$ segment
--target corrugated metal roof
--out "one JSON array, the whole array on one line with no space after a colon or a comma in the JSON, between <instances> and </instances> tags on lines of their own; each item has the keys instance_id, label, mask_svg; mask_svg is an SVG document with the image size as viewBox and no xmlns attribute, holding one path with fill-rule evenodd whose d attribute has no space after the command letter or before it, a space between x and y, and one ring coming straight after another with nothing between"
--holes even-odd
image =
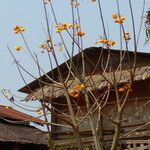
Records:
<instances>
[{"instance_id":1,"label":"corrugated metal roof","mask_svg":"<svg viewBox=\"0 0 150 150\"><path fill-rule=\"evenodd\" d=\"M43 125L44 123L44 121L40 119L35 118L31 116L18 111L13 109L13 108L0 105L0 117L2 117L14 120L26 122L31 122Z\"/></svg>"}]
</instances>

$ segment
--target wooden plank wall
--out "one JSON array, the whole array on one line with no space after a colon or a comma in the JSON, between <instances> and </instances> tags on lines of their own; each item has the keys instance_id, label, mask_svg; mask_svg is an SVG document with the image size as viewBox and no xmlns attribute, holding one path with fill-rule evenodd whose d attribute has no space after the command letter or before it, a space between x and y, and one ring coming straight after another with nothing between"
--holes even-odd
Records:
<instances>
[{"instance_id":1,"label":"wooden plank wall","mask_svg":"<svg viewBox=\"0 0 150 150\"><path fill-rule=\"evenodd\" d=\"M131 140L133 141L129 141L125 142L127 143L127 148L124 150L149 150L150 148L150 140Z\"/></svg>"},{"instance_id":2,"label":"wooden plank wall","mask_svg":"<svg viewBox=\"0 0 150 150\"><path fill-rule=\"evenodd\" d=\"M138 126L143 124L149 120L150 122L150 102L139 110L138 109L144 104L150 100L137 100L139 101L134 100L129 102L128 102L124 111L124 112L123 116L127 118L125 120L122 124L123 128L124 128L124 132L129 132L127 131L132 130ZM106 106L103 112L104 117L103 122L104 130L110 131L115 129L114 124L112 124L109 118L110 116L113 119L115 119L116 115L116 104L113 103ZM90 129L89 120L88 118L84 120L82 124L81 122L80 129L83 130L88 130ZM70 130L64 127L58 127L57 130L57 132L65 132L70 131ZM96 112L95 115L93 117L95 124L97 123L98 115ZM59 118L58 123L63 123L64 125L64 122L62 122ZM79 116L78 121L79 121L83 118ZM146 129L150 129L150 126L146 126ZM133 114L135 111L136 113L133 116Z\"/></svg>"}]
</instances>

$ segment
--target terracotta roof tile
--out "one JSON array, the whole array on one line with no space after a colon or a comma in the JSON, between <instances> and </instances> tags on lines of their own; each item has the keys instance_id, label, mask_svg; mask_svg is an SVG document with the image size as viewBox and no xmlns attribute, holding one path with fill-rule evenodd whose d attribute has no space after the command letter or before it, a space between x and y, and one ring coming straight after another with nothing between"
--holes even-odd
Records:
<instances>
[{"instance_id":1,"label":"terracotta roof tile","mask_svg":"<svg viewBox=\"0 0 150 150\"><path fill-rule=\"evenodd\" d=\"M29 115L26 114L13 109L13 108L0 105L0 117L2 117L15 120L27 122L31 122L43 125L44 123L44 121L40 119L38 119Z\"/></svg>"}]
</instances>

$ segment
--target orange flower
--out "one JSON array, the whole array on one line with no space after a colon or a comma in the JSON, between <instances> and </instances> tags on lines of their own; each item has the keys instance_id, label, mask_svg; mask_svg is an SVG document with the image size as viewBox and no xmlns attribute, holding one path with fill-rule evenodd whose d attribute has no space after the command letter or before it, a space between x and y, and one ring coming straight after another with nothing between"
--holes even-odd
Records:
<instances>
[{"instance_id":1,"label":"orange flower","mask_svg":"<svg viewBox=\"0 0 150 150\"><path fill-rule=\"evenodd\" d=\"M83 84L81 84L80 87L81 90L85 89L85 85Z\"/></svg>"},{"instance_id":2,"label":"orange flower","mask_svg":"<svg viewBox=\"0 0 150 150\"><path fill-rule=\"evenodd\" d=\"M127 32L124 32L124 34L123 38L127 41L129 41L131 38L129 32L125 31Z\"/></svg>"},{"instance_id":3,"label":"orange flower","mask_svg":"<svg viewBox=\"0 0 150 150\"><path fill-rule=\"evenodd\" d=\"M125 88L121 87L123 88L119 88L118 91L120 93L124 93L126 91Z\"/></svg>"},{"instance_id":4,"label":"orange flower","mask_svg":"<svg viewBox=\"0 0 150 150\"><path fill-rule=\"evenodd\" d=\"M119 16L115 13L113 13L112 16L113 19L117 19L118 17Z\"/></svg>"},{"instance_id":5,"label":"orange flower","mask_svg":"<svg viewBox=\"0 0 150 150\"><path fill-rule=\"evenodd\" d=\"M125 17L121 17L120 19L116 20L114 20L114 23L124 23Z\"/></svg>"},{"instance_id":6,"label":"orange flower","mask_svg":"<svg viewBox=\"0 0 150 150\"><path fill-rule=\"evenodd\" d=\"M125 31L124 34L129 35L129 32L127 31Z\"/></svg>"},{"instance_id":7,"label":"orange flower","mask_svg":"<svg viewBox=\"0 0 150 150\"><path fill-rule=\"evenodd\" d=\"M116 43L116 41L110 41L106 44L109 46L114 46Z\"/></svg>"},{"instance_id":8,"label":"orange flower","mask_svg":"<svg viewBox=\"0 0 150 150\"><path fill-rule=\"evenodd\" d=\"M128 90L131 92L132 91L131 86L129 83L126 83L123 87L119 88L118 91L119 93L123 93L127 91Z\"/></svg>"},{"instance_id":9,"label":"orange flower","mask_svg":"<svg viewBox=\"0 0 150 150\"><path fill-rule=\"evenodd\" d=\"M131 85L128 83L127 82L124 86L125 89L128 90L126 89L131 89Z\"/></svg>"},{"instance_id":10,"label":"orange flower","mask_svg":"<svg viewBox=\"0 0 150 150\"><path fill-rule=\"evenodd\" d=\"M26 29L21 26L18 25L14 27L14 33L17 34L21 33L25 31L25 30Z\"/></svg>"},{"instance_id":11,"label":"orange flower","mask_svg":"<svg viewBox=\"0 0 150 150\"><path fill-rule=\"evenodd\" d=\"M117 14L113 13L112 16L113 20L114 18L114 23L124 23L125 19L125 17L124 16L120 16Z\"/></svg>"},{"instance_id":12,"label":"orange flower","mask_svg":"<svg viewBox=\"0 0 150 150\"><path fill-rule=\"evenodd\" d=\"M18 51L22 50L22 47L21 46L17 46L15 47L16 51Z\"/></svg>"},{"instance_id":13,"label":"orange flower","mask_svg":"<svg viewBox=\"0 0 150 150\"><path fill-rule=\"evenodd\" d=\"M76 95L75 93L73 97L75 98L79 98L80 95L78 94L80 93L76 93Z\"/></svg>"},{"instance_id":14,"label":"orange flower","mask_svg":"<svg viewBox=\"0 0 150 150\"><path fill-rule=\"evenodd\" d=\"M46 45L47 44L43 43L39 45L39 48L44 49L46 49Z\"/></svg>"},{"instance_id":15,"label":"orange flower","mask_svg":"<svg viewBox=\"0 0 150 150\"><path fill-rule=\"evenodd\" d=\"M70 89L69 92L70 95L74 94L76 91L75 89Z\"/></svg>"},{"instance_id":16,"label":"orange flower","mask_svg":"<svg viewBox=\"0 0 150 150\"><path fill-rule=\"evenodd\" d=\"M76 23L77 24L74 24L72 28L76 29L80 28L80 25Z\"/></svg>"},{"instance_id":17,"label":"orange flower","mask_svg":"<svg viewBox=\"0 0 150 150\"><path fill-rule=\"evenodd\" d=\"M102 39L98 40L94 43L96 44L100 43L104 44L108 46L113 46L118 42L114 41L110 41L105 39Z\"/></svg>"},{"instance_id":18,"label":"orange flower","mask_svg":"<svg viewBox=\"0 0 150 150\"><path fill-rule=\"evenodd\" d=\"M56 33L60 33L61 31L70 29L70 28L74 29L78 29L80 26L80 25L76 23L74 24L63 23L63 24L56 25L56 30L55 31Z\"/></svg>"},{"instance_id":19,"label":"orange flower","mask_svg":"<svg viewBox=\"0 0 150 150\"><path fill-rule=\"evenodd\" d=\"M84 36L85 34L85 32L84 32L78 31L80 32L77 32L74 34L80 37Z\"/></svg>"},{"instance_id":20,"label":"orange flower","mask_svg":"<svg viewBox=\"0 0 150 150\"><path fill-rule=\"evenodd\" d=\"M124 21L125 19L125 17L120 17L120 21Z\"/></svg>"},{"instance_id":21,"label":"orange flower","mask_svg":"<svg viewBox=\"0 0 150 150\"><path fill-rule=\"evenodd\" d=\"M57 29L55 31L56 33L60 33L62 31Z\"/></svg>"},{"instance_id":22,"label":"orange flower","mask_svg":"<svg viewBox=\"0 0 150 150\"><path fill-rule=\"evenodd\" d=\"M74 98L78 98L80 95L78 91L74 89L72 89L69 91L69 95Z\"/></svg>"},{"instance_id":23,"label":"orange flower","mask_svg":"<svg viewBox=\"0 0 150 150\"><path fill-rule=\"evenodd\" d=\"M73 88L76 90L80 90L80 85L75 85Z\"/></svg>"},{"instance_id":24,"label":"orange flower","mask_svg":"<svg viewBox=\"0 0 150 150\"><path fill-rule=\"evenodd\" d=\"M73 89L77 90L78 91L82 90L86 87L85 86L82 82L82 84L78 84L74 86L73 85Z\"/></svg>"},{"instance_id":25,"label":"orange flower","mask_svg":"<svg viewBox=\"0 0 150 150\"><path fill-rule=\"evenodd\" d=\"M114 23L120 23L120 21L118 20L114 20Z\"/></svg>"},{"instance_id":26,"label":"orange flower","mask_svg":"<svg viewBox=\"0 0 150 150\"><path fill-rule=\"evenodd\" d=\"M66 30L70 28L70 24L64 23L62 24L56 25L56 30L55 31L56 33L60 33L61 31Z\"/></svg>"}]
</instances>

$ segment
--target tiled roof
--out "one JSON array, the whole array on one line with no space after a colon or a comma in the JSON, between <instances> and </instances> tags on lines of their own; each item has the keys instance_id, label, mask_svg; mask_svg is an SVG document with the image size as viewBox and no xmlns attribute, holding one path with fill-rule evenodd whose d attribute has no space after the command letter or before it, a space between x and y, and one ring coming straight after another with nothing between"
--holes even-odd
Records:
<instances>
[{"instance_id":1,"label":"tiled roof","mask_svg":"<svg viewBox=\"0 0 150 150\"><path fill-rule=\"evenodd\" d=\"M0 118L15 120L17 121L28 122L28 123L31 122L43 125L44 123L44 121L40 119L38 119L29 115L26 114L13 109L13 108L0 105Z\"/></svg>"}]
</instances>

